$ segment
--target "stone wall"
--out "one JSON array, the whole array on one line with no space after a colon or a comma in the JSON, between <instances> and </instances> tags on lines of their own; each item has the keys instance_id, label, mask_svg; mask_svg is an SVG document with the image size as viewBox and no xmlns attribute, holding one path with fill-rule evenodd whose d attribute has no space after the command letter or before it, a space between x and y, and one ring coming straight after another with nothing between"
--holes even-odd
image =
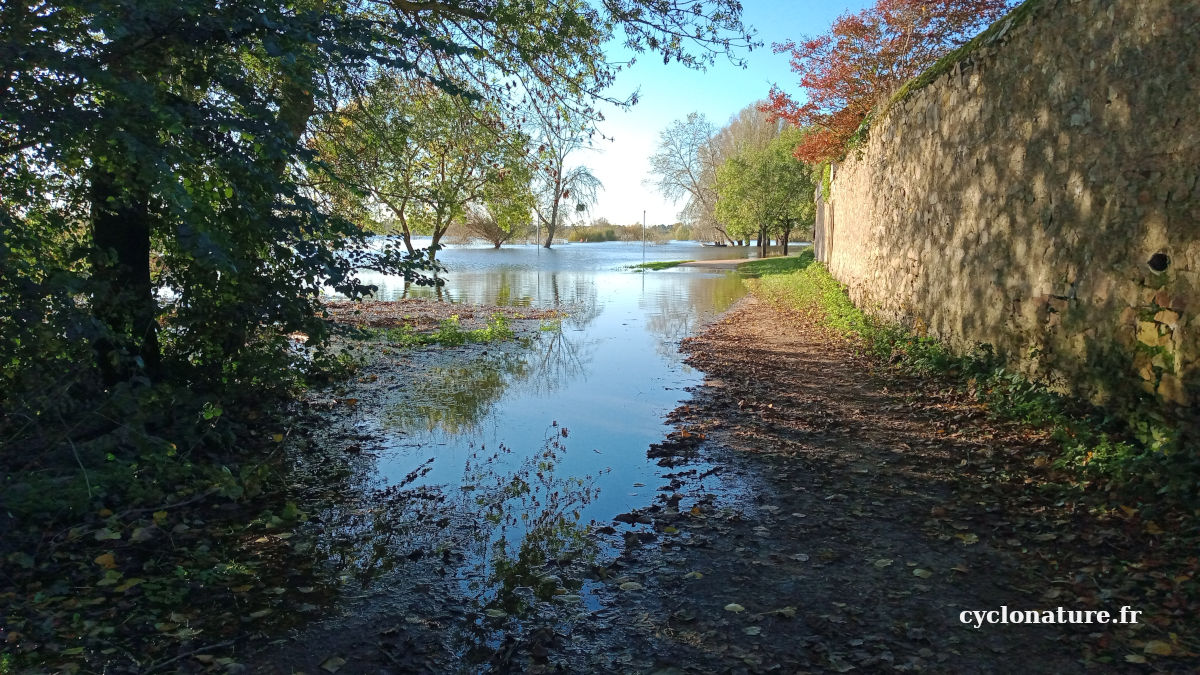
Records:
<instances>
[{"instance_id":1,"label":"stone wall","mask_svg":"<svg viewBox=\"0 0 1200 675\"><path fill-rule=\"evenodd\" d=\"M1140 390L1156 396L1166 411L1194 418L1200 395L1200 184L1200 2L1172 0L1040 0L1021 22L1013 22L928 85L909 94L872 123L868 142L835 168L831 193L819 207L820 257L860 306L968 350L984 342L1037 378L1100 403L1119 403Z\"/></svg>"}]
</instances>

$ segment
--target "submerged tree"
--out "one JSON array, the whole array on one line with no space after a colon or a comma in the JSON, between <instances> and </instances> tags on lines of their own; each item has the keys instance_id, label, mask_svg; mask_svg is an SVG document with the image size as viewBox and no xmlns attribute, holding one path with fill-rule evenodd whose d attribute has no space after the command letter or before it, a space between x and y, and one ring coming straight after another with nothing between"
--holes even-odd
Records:
<instances>
[{"instance_id":1,"label":"submerged tree","mask_svg":"<svg viewBox=\"0 0 1200 675\"><path fill-rule=\"evenodd\" d=\"M727 223L731 233L738 237L757 238L762 256L766 257L766 243L773 236L781 239L784 255L788 253L788 243L794 228L812 224L815 213L812 198L815 186L813 169L796 159L791 152L806 134L798 129L786 129L765 148L747 150L728 159L718 170L717 191L719 196L717 211L720 218Z\"/></svg>"},{"instance_id":2,"label":"submerged tree","mask_svg":"<svg viewBox=\"0 0 1200 675\"><path fill-rule=\"evenodd\" d=\"M465 226L468 231L490 242L496 248L509 241L527 234L531 228L531 219L535 203L535 197L532 191L532 169L528 163L517 157L511 162L506 164L484 188L482 198L476 203L468 206L465 216ZM525 147L521 144L510 146L512 152L519 152Z\"/></svg>"},{"instance_id":3,"label":"submerged tree","mask_svg":"<svg viewBox=\"0 0 1200 675\"><path fill-rule=\"evenodd\" d=\"M587 147L590 120L574 118L570 111L560 107L546 110L539 107L535 111L538 117L535 139L541 144L538 150L540 168L535 179L535 213L544 232L543 248L550 248L558 228L567 222L571 213L584 211L595 202L602 184L586 166L569 164L568 159Z\"/></svg>"},{"instance_id":4,"label":"submerged tree","mask_svg":"<svg viewBox=\"0 0 1200 675\"><path fill-rule=\"evenodd\" d=\"M800 128L813 128L816 132L805 137L796 150L798 158L813 163L837 159L872 109L901 85L935 63L942 55L963 43L1011 8L1013 0L877 0L875 5L856 14L842 14L827 34L773 44L775 53L790 53L792 71L797 74L805 96L800 100L774 85L764 109Z\"/></svg>"}]
</instances>

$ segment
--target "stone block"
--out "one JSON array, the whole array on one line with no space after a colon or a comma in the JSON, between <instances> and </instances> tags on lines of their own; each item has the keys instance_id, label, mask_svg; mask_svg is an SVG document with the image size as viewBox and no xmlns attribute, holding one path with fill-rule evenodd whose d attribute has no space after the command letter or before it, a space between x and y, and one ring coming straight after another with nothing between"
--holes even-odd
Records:
<instances>
[{"instance_id":1,"label":"stone block","mask_svg":"<svg viewBox=\"0 0 1200 675\"><path fill-rule=\"evenodd\" d=\"M1152 346L1162 346L1169 343L1169 337L1160 334L1159 329L1160 324L1152 321L1138 321L1137 341L1145 345Z\"/></svg>"},{"instance_id":2,"label":"stone block","mask_svg":"<svg viewBox=\"0 0 1200 675\"><path fill-rule=\"evenodd\" d=\"M1157 394L1165 401L1181 406L1188 406L1190 402L1190 396L1182 380L1175 375L1167 373L1162 375L1157 388Z\"/></svg>"},{"instance_id":3,"label":"stone block","mask_svg":"<svg viewBox=\"0 0 1200 675\"><path fill-rule=\"evenodd\" d=\"M1180 317L1179 313L1171 310L1161 310L1155 314L1154 319L1157 322L1165 325L1172 329L1177 328Z\"/></svg>"}]
</instances>

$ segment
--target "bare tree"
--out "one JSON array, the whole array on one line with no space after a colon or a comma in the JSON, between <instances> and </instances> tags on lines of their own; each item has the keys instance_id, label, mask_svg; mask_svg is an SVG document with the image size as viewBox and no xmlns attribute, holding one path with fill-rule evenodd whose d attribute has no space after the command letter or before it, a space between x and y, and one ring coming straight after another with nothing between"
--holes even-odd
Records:
<instances>
[{"instance_id":1,"label":"bare tree","mask_svg":"<svg viewBox=\"0 0 1200 675\"><path fill-rule=\"evenodd\" d=\"M676 120L660 133L657 151L650 158L653 180L649 181L667 198L676 201L686 196L688 200L681 214L701 230L714 232L713 239L727 240L728 236L715 217L716 194L714 189L716 168L711 143L716 130L703 114L692 112L683 120Z\"/></svg>"},{"instance_id":2,"label":"bare tree","mask_svg":"<svg viewBox=\"0 0 1200 675\"><path fill-rule=\"evenodd\" d=\"M567 158L588 146L590 120L575 123L570 112L560 107L547 109L535 106L534 111L539 119L536 134L540 146L538 150L542 160L542 167L535 181L535 212L540 223L545 229L544 248L550 248L558 227L565 222L571 212L584 211L595 202L602 184L585 165L570 166ZM573 211L564 211L568 205L574 205Z\"/></svg>"}]
</instances>

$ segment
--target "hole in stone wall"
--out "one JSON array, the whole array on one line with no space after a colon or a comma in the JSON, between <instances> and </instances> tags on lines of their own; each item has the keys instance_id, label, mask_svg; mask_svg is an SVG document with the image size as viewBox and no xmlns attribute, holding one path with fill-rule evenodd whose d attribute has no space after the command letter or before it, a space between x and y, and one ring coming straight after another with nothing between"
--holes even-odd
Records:
<instances>
[{"instance_id":1,"label":"hole in stone wall","mask_svg":"<svg viewBox=\"0 0 1200 675\"><path fill-rule=\"evenodd\" d=\"M1147 262L1147 265L1155 272L1164 272L1168 267L1170 260L1168 256L1165 253L1160 252L1153 254Z\"/></svg>"}]
</instances>

